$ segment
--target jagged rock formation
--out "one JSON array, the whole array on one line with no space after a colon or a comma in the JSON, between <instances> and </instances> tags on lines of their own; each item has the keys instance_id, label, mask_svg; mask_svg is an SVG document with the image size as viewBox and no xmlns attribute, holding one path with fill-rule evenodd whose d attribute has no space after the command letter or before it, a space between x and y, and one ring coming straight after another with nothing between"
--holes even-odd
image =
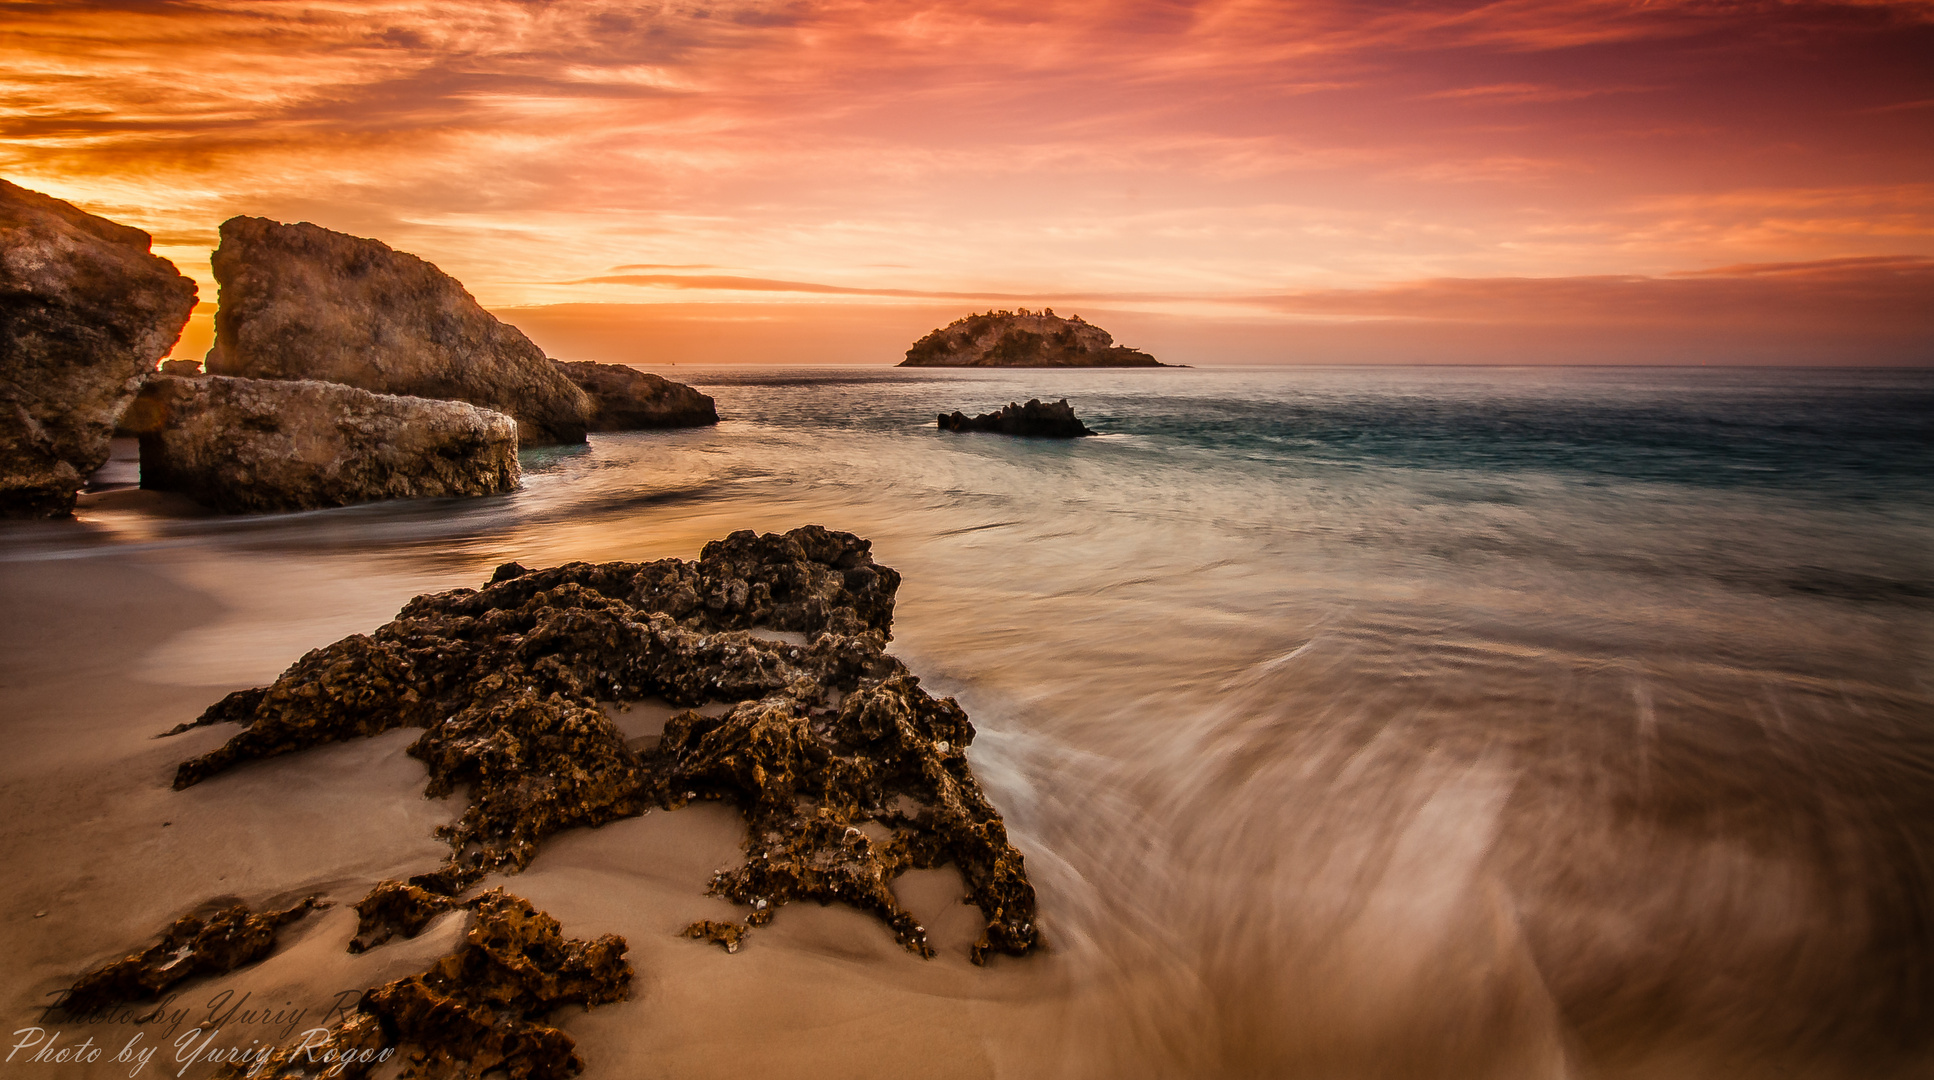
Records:
<instances>
[{"instance_id":1,"label":"jagged rock formation","mask_svg":"<svg viewBox=\"0 0 1934 1080\"><path fill-rule=\"evenodd\" d=\"M1114 345L1111 334L1075 316L1063 320L1048 309L1036 313L1021 309L1015 312L994 311L966 316L921 338L907 352L902 367L1158 367L1165 366L1139 350Z\"/></svg>"},{"instance_id":2,"label":"jagged rock formation","mask_svg":"<svg viewBox=\"0 0 1934 1080\"><path fill-rule=\"evenodd\" d=\"M252 914L244 902L227 898L209 901L171 925L154 945L94 970L80 977L60 999L58 1008L69 1017L82 1018L119 1003L152 1000L171 987L192 977L228 972L266 957L275 947L278 929L302 918L312 910L330 905L313 895L289 907Z\"/></svg>"},{"instance_id":3,"label":"jagged rock formation","mask_svg":"<svg viewBox=\"0 0 1934 1080\"><path fill-rule=\"evenodd\" d=\"M789 900L843 901L877 915L909 950L931 956L924 930L896 899L890 884L903 870L955 863L987 921L971 957L981 963L991 950L1021 956L1038 945L1034 892L999 815L984 797L963 755L975 732L955 701L930 697L898 659L885 654L899 574L873 562L867 540L810 525L783 535L739 533L707 545L696 562L573 564L537 571L506 563L484 588L417 597L374 635L355 635L303 657L269 687L231 693L195 722L245 724L224 746L180 765L175 786L188 787L245 761L405 726L425 729L409 752L427 764L432 797L466 791L470 806L443 834L452 852L442 867L378 887L360 907L359 943L412 934L485 873L521 870L551 833L705 799L732 801L747 818L746 864L713 880L711 890L751 908L748 925L761 925ZM650 697L689 707L716 701L735 703L723 717L688 710L669 719L659 740L628 741L597 703ZM801 646L762 635L765 630L804 633L812 643Z\"/></svg>"},{"instance_id":4,"label":"jagged rock formation","mask_svg":"<svg viewBox=\"0 0 1934 1080\"><path fill-rule=\"evenodd\" d=\"M459 901L452 896L428 891L420 886L394 880L381 882L357 904L358 930L348 947L350 953L361 953L384 943L396 936L413 938L438 916L459 907Z\"/></svg>"},{"instance_id":5,"label":"jagged rock formation","mask_svg":"<svg viewBox=\"0 0 1934 1080\"><path fill-rule=\"evenodd\" d=\"M160 375L150 376L121 427L140 437L141 487L183 493L205 505L230 513L303 510L387 499L482 495L514 490L520 481L515 424L509 417L460 402L376 394L335 383Z\"/></svg>"},{"instance_id":6,"label":"jagged rock formation","mask_svg":"<svg viewBox=\"0 0 1934 1080\"><path fill-rule=\"evenodd\" d=\"M196 301L197 287L168 261L150 253L149 234L84 212L65 202L0 180L0 517L50 517L68 515L86 478L108 460L114 425L146 375L174 344Z\"/></svg>"},{"instance_id":7,"label":"jagged rock formation","mask_svg":"<svg viewBox=\"0 0 1934 1080\"><path fill-rule=\"evenodd\" d=\"M523 445L582 442L591 411L589 399L522 333L486 312L458 282L428 262L374 240L349 236L306 223L289 225L251 216L226 221L211 262L220 288L215 341L207 357L207 371L217 375L336 382L379 393L463 401L514 417Z\"/></svg>"},{"instance_id":8,"label":"jagged rock formation","mask_svg":"<svg viewBox=\"0 0 1934 1080\"><path fill-rule=\"evenodd\" d=\"M473 916L463 944L425 971L364 992L356 1012L319 1039L284 1048L264 1062L231 1065L221 1076L257 1080L309 1080L319 1074L358 1080L380 1067L393 1076L392 1061L403 1061L402 1074L420 1080L478 1080L496 1070L518 1080L567 1080L585 1067L571 1036L545 1022L551 1012L567 1004L589 1007L625 999L634 973L624 958L628 943L612 934L590 942L564 938L557 920L498 888L463 903Z\"/></svg>"},{"instance_id":9,"label":"jagged rock formation","mask_svg":"<svg viewBox=\"0 0 1934 1080\"><path fill-rule=\"evenodd\" d=\"M1031 398L1025 405L1011 403L998 411L969 418L959 411L938 416L938 425L942 430L957 432L983 431L1014 435L1068 438L1096 435L1076 417L1066 398L1050 405Z\"/></svg>"},{"instance_id":10,"label":"jagged rock formation","mask_svg":"<svg viewBox=\"0 0 1934 1080\"><path fill-rule=\"evenodd\" d=\"M614 431L686 427L716 424L719 419L713 399L689 386L626 366L583 361L577 362L553 361L592 401L589 431Z\"/></svg>"}]
</instances>

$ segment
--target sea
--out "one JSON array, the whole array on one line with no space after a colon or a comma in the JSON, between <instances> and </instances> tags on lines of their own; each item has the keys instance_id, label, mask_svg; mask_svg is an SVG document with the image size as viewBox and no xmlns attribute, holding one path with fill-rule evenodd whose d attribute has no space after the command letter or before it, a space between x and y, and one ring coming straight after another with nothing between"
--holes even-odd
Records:
<instances>
[{"instance_id":1,"label":"sea","mask_svg":"<svg viewBox=\"0 0 1934 1080\"><path fill-rule=\"evenodd\" d=\"M197 551L235 562L296 557L322 575L288 615L346 633L380 623L361 588L477 586L496 563L694 557L708 538L815 523L861 535L902 578L891 645L933 692L957 697L979 730L969 758L1026 858L1067 999L1063 1034L1029 1050L1046 1073L1191 1076L1925 1076L1934 1064L1934 370L1616 367L1248 367L1127 370L990 370L682 366L661 371L716 397L716 428L594 435L586 446L526 450L523 489L497 498L374 505L270 518L179 517L109 500L83 511L78 553ZM1098 437L1052 440L939 431L935 416L1030 400L1067 399ZM171 643L166 664L290 663L276 638L245 629Z\"/></svg>"}]
</instances>

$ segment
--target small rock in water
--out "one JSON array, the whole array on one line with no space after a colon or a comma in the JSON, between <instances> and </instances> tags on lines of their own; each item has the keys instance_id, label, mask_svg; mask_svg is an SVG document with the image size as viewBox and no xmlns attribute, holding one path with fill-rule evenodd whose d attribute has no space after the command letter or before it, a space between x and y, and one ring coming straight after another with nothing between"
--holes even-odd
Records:
<instances>
[{"instance_id":1,"label":"small rock in water","mask_svg":"<svg viewBox=\"0 0 1934 1080\"><path fill-rule=\"evenodd\" d=\"M997 412L984 414L971 418L958 411L940 415L938 426L943 430L955 432L982 431L1013 435L1070 438L1096 435L1076 417L1066 398L1047 405L1036 399L1031 399L1024 405L1011 403Z\"/></svg>"}]
</instances>

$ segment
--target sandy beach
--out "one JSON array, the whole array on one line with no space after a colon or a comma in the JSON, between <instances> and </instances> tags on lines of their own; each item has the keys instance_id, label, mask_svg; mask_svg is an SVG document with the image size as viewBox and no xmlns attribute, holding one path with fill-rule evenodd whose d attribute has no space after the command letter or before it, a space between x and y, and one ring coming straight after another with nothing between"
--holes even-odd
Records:
<instances>
[{"instance_id":1,"label":"sandy beach","mask_svg":"<svg viewBox=\"0 0 1934 1080\"><path fill-rule=\"evenodd\" d=\"M488 576L454 567L440 577L385 573L380 561L220 557L183 549L131 552L104 545L97 552L0 561L0 589L10 611L44 613L44 618L8 620L0 644L10 747L1 781L7 866L4 998L8 1017L31 1017L83 971L143 945L172 920L213 896L238 895L259 907L319 893L336 904L284 931L272 958L227 976L194 980L168 995L151 1023L60 1024L60 1044L108 1047L99 1061L58 1064L60 1077L129 1076L121 1050L160 1047L143 1075L176 1074L181 1059L224 1046L286 1045L340 1017L338 996L412 973L457 943L464 916L446 915L420 936L354 956L343 950L355 927L353 905L375 882L432 868L447 852L432 830L453 820L462 802L424 798L425 767L404 752L418 733L404 730L249 765L181 793L170 789L175 764L219 745L234 729L220 726L157 739L230 691L268 682L300 653L385 621L412 595ZM713 870L736 863L745 827L734 809L702 803L558 836L524 874L489 878L558 918L572 937L625 936L637 977L630 1000L562 1020L599 1076L727 1077L765 1070L791 1076L989 1077L1042 1068L1022 1050L1060 1032L1059 1010L1032 1008L1055 991L1052 959L972 967L965 956L981 925L953 868L910 872L897 889L941 955L927 962L900 949L872 918L847 908L798 905L736 956L679 935L693 920L737 918L732 904L702 894ZM647 702L614 714L630 734L651 732L670 710ZM214 1067L195 1061L182 1076L208 1075Z\"/></svg>"}]
</instances>

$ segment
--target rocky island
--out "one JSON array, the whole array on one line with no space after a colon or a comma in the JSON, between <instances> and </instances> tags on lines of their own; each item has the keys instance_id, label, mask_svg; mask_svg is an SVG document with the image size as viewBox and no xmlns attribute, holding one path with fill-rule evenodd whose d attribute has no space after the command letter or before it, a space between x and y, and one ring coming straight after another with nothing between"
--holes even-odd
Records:
<instances>
[{"instance_id":1,"label":"rocky island","mask_svg":"<svg viewBox=\"0 0 1934 1080\"><path fill-rule=\"evenodd\" d=\"M1034 313L1022 308L1012 312L1003 310L969 315L923 337L908 350L901 367L1168 367L1141 350L1115 345L1110 333L1083 320L1079 315L1061 318L1047 308Z\"/></svg>"}]
</instances>

